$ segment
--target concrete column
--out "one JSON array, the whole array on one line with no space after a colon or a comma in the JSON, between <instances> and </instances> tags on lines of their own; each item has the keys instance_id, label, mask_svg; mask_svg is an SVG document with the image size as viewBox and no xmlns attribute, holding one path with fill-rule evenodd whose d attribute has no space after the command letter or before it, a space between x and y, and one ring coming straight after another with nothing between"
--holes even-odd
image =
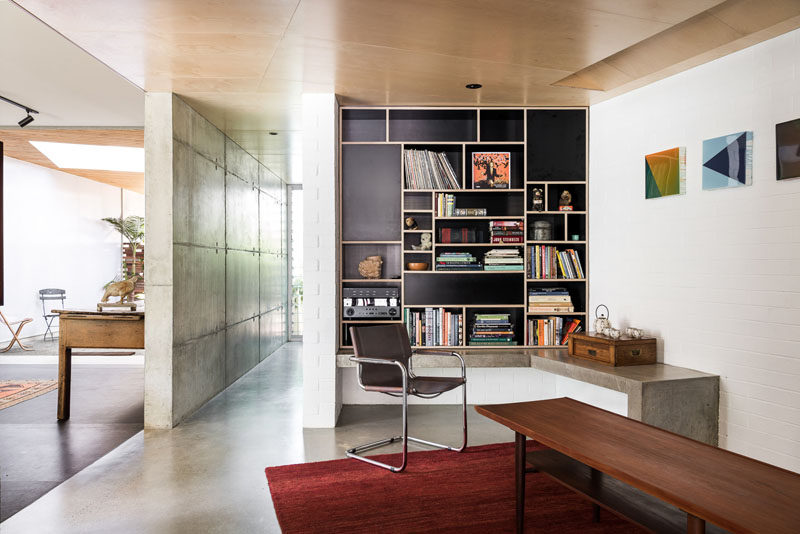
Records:
<instances>
[{"instance_id":1,"label":"concrete column","mask_svg":"<svg viewBox=\"0 0 800 534\"><path fill-rule=\"evenodd\" d=\"M338 308L337 297L337 234L338 230L337 209L337 122L338 105L334 94L308 94L303 96L303 166L304 208L303 234L304 242L304 308L303 359L304 381L304 427L334 427L341 407L341 383L336 365L336 316Z\"/></svg>"}]
</instances>

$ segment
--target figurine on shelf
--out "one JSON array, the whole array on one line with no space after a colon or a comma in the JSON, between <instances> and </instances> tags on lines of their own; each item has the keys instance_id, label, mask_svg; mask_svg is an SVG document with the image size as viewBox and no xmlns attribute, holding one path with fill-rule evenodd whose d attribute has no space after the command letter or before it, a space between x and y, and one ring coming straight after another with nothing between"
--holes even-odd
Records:
<instances>
[{"instance_id":1,"label":"figurine on shelf","mask_svg":"<svg viewBox=\"0 0 800 534\"><path fill-rule=\"evenodd\" d=\"M415 219L414 217L406 217L404 223L405 221L405 228L408 230L415 230L418 228L418 224Z\"/></svg>"},{"instance_id":2,"label":"figurine on shelf","mask_svg":"<svg viewBox=\"0 0 800 534\"><path fill-rule=\"evenodd\" d=\"M544 199L543 190L539 188L533 188L532 193L532 211L544 211Z\"/></svg>"},{"instance_id":3,"label":"figurine on shelf","mask_svg":"<svg viewBox=\"0 0 800 534\"><path fill-rule=\"evenodd\" d=\"M424 233L420 234L420 245L412 245L412 250L426 251L432 249L432 235L429 231Z\"/></svg>"},{"instance_id":4,"label":"figurine on shelf","mask_svg":"<svg viewBox=\"0 0 800 534\"><path fill-rule=\"evenodd\" d=\"M368 256L358 264L358 271L361 276L367 279L381 279L382 264L383 262L381 256Z\"/></svg>"},{"instance_id":5,"label":"figurine on shelf","mask_svg":"<svg viewBox=\"0 0 800 534\"><path fill-rule=\"evenodd\" d=\"M573 211L572 202L572 195L568 190L564 190L561 194L559 201L559 211Z\"/></svg>"}]
</instances>

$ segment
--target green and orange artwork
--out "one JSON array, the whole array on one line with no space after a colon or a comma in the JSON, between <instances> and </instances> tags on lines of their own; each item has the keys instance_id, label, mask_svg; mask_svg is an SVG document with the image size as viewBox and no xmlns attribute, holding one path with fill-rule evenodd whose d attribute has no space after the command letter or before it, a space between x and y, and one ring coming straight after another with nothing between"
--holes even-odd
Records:
<instances>
[{"instance_id":1,"label":"green and orange artwork","mask_svg":"<svg viewBox=\"0 0 800 534\"><path fill-rule=\"evenodd\" d=\"M674 148L651 154L645 156L645 175L646 195L647 199L680 194L685 194L686 174L686 162L685 147Z\"/></svg>"}]
</instances>

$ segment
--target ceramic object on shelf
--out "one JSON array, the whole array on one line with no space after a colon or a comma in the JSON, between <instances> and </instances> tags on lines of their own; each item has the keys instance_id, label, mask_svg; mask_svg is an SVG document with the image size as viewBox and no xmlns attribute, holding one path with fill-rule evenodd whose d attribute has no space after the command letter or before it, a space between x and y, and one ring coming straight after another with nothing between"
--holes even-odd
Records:
<instances>
[{"instance_id":1,"label":"ceramic object on shelf","mask_svg":"<svg viewBox=\"0 0 800 534\"><path fill-rule=\"evenodd\" d=\"M595 312L595 316L596 316L593 327L594 332L601 334L603 334L605 329L612 327L609 319L610 315L608 308L603 303L597 306ZM600 312L600 308L605 308L605 313Z\"/></svg>"},{"instance_id":2,"label":"ceramic object on shelf","mask_svg":"<svg viewBox=\"0 0 800 534\"><path fill-rule=\"evenodd\" d=\"M426 262L410 262L406 264L408 270L415 271L427 271L430 265Z\"/></svg>"},{"instance_id":3,"label":"ceramic object on shelf","mask_svg":"<svg viewBox=\"0 0 800 534\"><path fill-rule=\"evenodd\" d=\"M639 339L643 337L644 333L642 329L632 327L628 327L626 330L627 337L628 336L633 339Z\"/></svg>"},{"instance_id":4,"label":"ceramic object on shelf","mask_svg":"<svg viewBox=\"0 0 800 534\"><path fill-rule=\"evenodd\" d=\"M368 256L358 264L358 271L361 276L366 279L381 279L382 265L383 261L381 256Z\"/></svg>"}]
</instances>

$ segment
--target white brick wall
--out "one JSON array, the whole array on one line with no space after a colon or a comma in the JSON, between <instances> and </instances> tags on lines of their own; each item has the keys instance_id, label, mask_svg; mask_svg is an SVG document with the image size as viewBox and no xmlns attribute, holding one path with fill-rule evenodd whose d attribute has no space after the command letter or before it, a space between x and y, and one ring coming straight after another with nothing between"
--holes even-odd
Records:
<instances>
[{"instance_id":1,"label":"white brick wall","mask_svg":"<svg viewBox=\"0 0 800 534\"><path fill-rule=\"evenodd\" d=\"M721 374L720 446L800 472L800 236L800 180L776 182L774 124L800 117L800 29L592 107L590 115L590 267L592 308L602 302L610 307L614 324L641 326L661 338L664 362ZM754 131L754 185L734 190L703 191L701 186L702 140L743 130ZM687 146L687 195L645 201L643 155L676 146Z\"/></svg>"},{"instance_id":2,"label":"white brick wall","mask_svg":"<svg viewBox=\"0 0 800 534\"><path fill-rule=\"evenodd\" d=\"M627 416L627 395L623 393L563 377L531 368L467 368L467 400L469 404L491 404L537 400L567 396ZM386 395L365 392L358 387L355 368L342 369L342 394L344 404L399 404L401 400ZM409 400L409 404L461 404L461 388L432 399L418 399L412 396ZM428 376L460 376L460 369L425 369L417 369L417 374Z\"/></svg>"},{"instance_id":3,"label":"white brick wall","mask_svg":"<svg viewBox=\"0 0 800 534\"><path fill-rule=\"evenodd\" d=\"M334 427L341 405L337 394L336 343L336 220L336 197L337 147L336 130L337 102L333 94L308 94L303 96L303 150L304 224L303 228L304 250L304 324L303 347L304 393L304 427Z\"/></svg>"}]
</instances>

